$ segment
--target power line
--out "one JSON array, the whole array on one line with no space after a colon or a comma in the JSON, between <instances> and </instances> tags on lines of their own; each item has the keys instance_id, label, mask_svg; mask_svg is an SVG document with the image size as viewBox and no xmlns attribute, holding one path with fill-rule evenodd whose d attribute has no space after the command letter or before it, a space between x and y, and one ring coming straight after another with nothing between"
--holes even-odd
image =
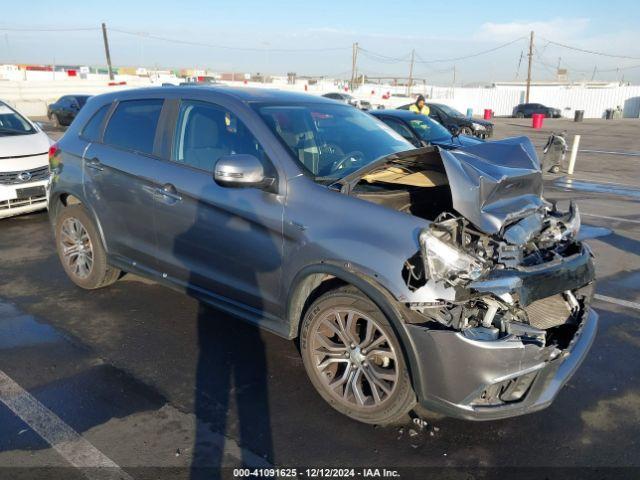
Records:
<instances>
[{"instance_id":1,"label":"power line","mask_svg":"<svg viewBox=\"0 0 640 480\"><path fill-rule=\"evenodd\" d=\"M57 28L53 27L49 28L48 27L42 28L27 28L5 27L0 27L0 31L28 32L63 32L86 31L96 31L101 29L98 27L89 27L67 28Z\"/></svg>"},{"instance_id":2,"label":"power line","mask_svg":"<svg viewBox=\"0 0 640 480\"><path fill-rule=\"evenodd\" d=\"M170 38L153 34L142 32L137 32L114 28L109 28L109 31L129 35L135 36L178 44L222 49L227 50L241 51L264 52L264 48L254 47L238 47L226 45L215 44ZM352 47L333 47L331 48L321 48L293 49L271 48L270 47L269 52L291 53L300 52L314 52L337 51L343 51Z\"/></svg>"},{"instance_id":3,"label":"power line","mask_svg":"<svg viewBox=\"0 0 640 480\"><path fill-rule=\"evenodd\" d=\"M596 51L581 48L557 42L543 38L548 44L552 44L560 47L572 50L595 55L608 57L615 58L627 59L636 60L640 60L640 57L634 57L623 55L612 54Z\"/></svg>"},{"instance_id":4,"label":"power line","mask_svg":"<svg viewBox=\"0 0 640 480\"><path fill-rule=\"evenodd\" d=\"M476 57L490 53L506 47L518 42L526 39L526 37L520 37L511 41L492 48L478 52L468 55L457 57L439 59L431 60L421 60L415 63L422 63L426 64L431 63L440 63L458 61Z\"/></svg>"},{"instance_id":5,"label":"power line","mask_svg":"<svg viewBox=\"0 0 640 480\"><path fill-rule=\"evenodd\" d=\"M388 56L381 54L365 49L361 47L358 47L359 52L361 52L364 56L373 60L382 63L398 63L409 62L410 60L411 53L407 53L407 54L401 57L394 57Z\"/></svg>"}]
</instances>

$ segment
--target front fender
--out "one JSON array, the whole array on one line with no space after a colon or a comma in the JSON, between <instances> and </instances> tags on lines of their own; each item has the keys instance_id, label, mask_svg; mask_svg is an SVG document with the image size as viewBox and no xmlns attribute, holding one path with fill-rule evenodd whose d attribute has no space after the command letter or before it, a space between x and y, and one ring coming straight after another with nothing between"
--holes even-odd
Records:
<instances>
[{"instance_id":1,"label":"front fender","mask_svg":"<svg viewBox=\"0 0 640 480\"><path fill-rule=\"evenodd\" d=\"M357 288L378 306L388 320L398 337L413 384L420 379L414 378L413 372L419 372L419 356L403 318L403 307L401 303L397 302L391 293L373 278L354 269L347 270L343 266L330 262L306 266L295 277L287 301L287 317L290 329L289 338L293 339L298 336L301 317L305 302L310 292L322 282L322 278L329 276L339 279Z\"/></svg>"}]
</instances>

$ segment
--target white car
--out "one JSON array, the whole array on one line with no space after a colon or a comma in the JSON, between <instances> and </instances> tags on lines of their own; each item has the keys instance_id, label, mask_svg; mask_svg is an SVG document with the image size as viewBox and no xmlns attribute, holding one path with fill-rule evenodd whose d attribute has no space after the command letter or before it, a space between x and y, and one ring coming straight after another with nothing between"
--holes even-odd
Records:
<instances>
[{"instance_id":1,"label":"white car","mask_svg":"<svg viewBox=\"0 0 640 480\"><path fill-rule=\"evenodd\" d=\"M48 158L49 148L53 142L41 128L4 102L0 101L0 219L24 213L45 209L47 205L48 187L50 175Z\"/></svg>"}]
</instances>

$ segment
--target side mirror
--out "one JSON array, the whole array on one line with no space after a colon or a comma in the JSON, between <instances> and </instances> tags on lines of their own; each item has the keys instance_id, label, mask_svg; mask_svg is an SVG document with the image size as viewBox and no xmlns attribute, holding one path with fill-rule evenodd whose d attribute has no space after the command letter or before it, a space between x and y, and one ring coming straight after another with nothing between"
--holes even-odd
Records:
<instances>
[{"instance_id":1,"label":"side mirror","mask_svg":"<svg viewBox=\"0 0 640 480\"><path fill-rule=\"evenodd\" d=\"M263 165L255 156L248 154L234 154L220 157L214 166L214 180L220 185L225 187L246 188L264 188L270 186L275 179L266 177Z\"/></svg>"}]
</instances>

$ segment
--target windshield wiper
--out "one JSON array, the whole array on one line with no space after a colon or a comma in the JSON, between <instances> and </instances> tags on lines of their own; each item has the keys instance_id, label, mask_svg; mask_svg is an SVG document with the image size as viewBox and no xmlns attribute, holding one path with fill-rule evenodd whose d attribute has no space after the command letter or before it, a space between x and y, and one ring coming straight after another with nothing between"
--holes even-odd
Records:
<instances>
[{"instance_id":1,"label":"windshield wiper","mask_svg":"<svg viewBox=\"0 0 640 480\"><path fill-rule=\"evenodd\" d=\"M0 133L12 135L18 135L30 133L28 132L10 129L0 128Z\"/></svg>"}]
</instances>

